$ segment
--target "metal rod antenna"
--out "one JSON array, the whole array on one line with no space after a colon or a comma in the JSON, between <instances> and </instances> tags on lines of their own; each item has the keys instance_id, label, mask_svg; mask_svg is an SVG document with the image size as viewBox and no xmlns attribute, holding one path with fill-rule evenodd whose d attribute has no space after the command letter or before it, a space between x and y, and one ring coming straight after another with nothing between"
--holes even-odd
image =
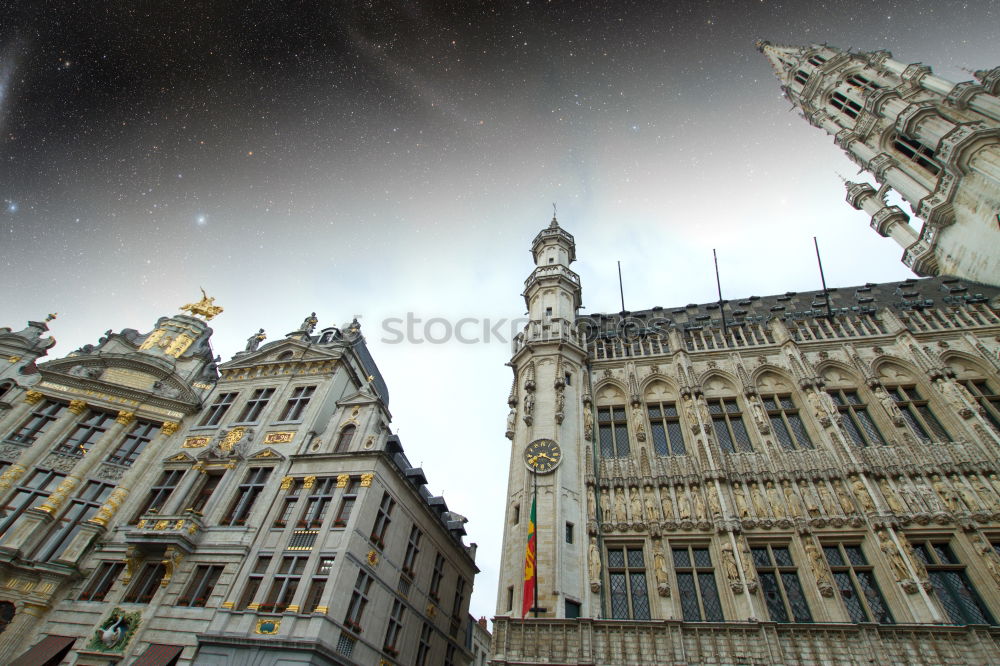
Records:
<instances>
[{"instance_id":1,"label":"metal rod antenna","mask_svg":"<svg viewBox=\"0 0 1000 666\"><path fill-rule=\"evenodd\" d=\"M621 269L621 262L619 261L617 262L618 268L618 272L620 292L621 304L622 311L624 314L625 308L623 292L623 287Z\"/></svg>"},{"instance_id":2,"label":"metal rod antenna","mask_svg":"<svg viewBox=\"0 0 1000 666\"><path fill-rule=\"evenodd\" d=\"M728 336L728 332L723 299L722 300L721 287L716 251L713 247L713 258L715 266L715 273L717 284L718 302L720 310L724 335Z\"/></svg>"},{"instance_id":3,"label":"metal rod antenna","mask_svg":"<svg viewBox=\"0 0 1000 666\"><path fill-rule=\"evenodd\" d=\"M818 246L817 238L814 236L813 240L820 273L827 313L828 317L832 317L832 312L829 294L825 279L824 271Z\"/></svg>"}]
</instances>

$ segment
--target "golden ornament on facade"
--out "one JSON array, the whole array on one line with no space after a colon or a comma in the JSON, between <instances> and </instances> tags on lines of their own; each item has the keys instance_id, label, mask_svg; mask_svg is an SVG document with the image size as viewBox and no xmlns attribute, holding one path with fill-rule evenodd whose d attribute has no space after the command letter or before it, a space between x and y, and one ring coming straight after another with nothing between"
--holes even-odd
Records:
<instances>
[{"instance_id":1,"label":"golden ornament on facade","mask_svg":"<svg viewBox=\"0 0 1000 666\"><path fill-rule=\"evenodd\" d=\"M153 529L156 531L164 530L168 528L170 524L168 520L158 520L155 524Z\"/></svg>"},{"instance_id":2,"label":"golden ornament on facade","mask_svg":"<svg viewBox=\"0 0 1000 666\"><path fill-rule=\"evenodd\" d=\"M38 509L51 514L56 512L62 503L78 484L78 480L72 477L66 477L54 491Z\"/></svg>"},{"instance_id":3,"label":"golden ornament on facade","mask_svg":"<svg viewBox=\"0 0 1000 666\"><path fill-rule=\"evenodd\" d=\"M260 618L257 622L254 631L256 634L263 635L272 635L277 633L280 627L281 622L281 618Z\"/></svg>"},{"instance_id":4,"label":"golden ornament on facade","mask_svg":"<svg viewBox=\"0 0 1000 666\"><path fill-rule=\"evenodd\" d=\"M210 442L210 437L187 437L181 445L184 448L201 448L207 446Z\"/></svg>"},{"instance_id":5,"label":"golden ornament on facade","mask_svg":"<svg viewBox=\"0 0 1000 666\"><path fill-rule=\"evenodd\" d=\"M342 474L337 476L337 488L346 488L349 482L350 476L346 474Z\"/></svg>"},{"instance_id":6,"label":"golden ornament on facade","mask_svg":"<svg viewBox=\"0 0 1000 666\"><path fill-rule=\"evenodd\" d=\"M44 394L37 391L29 390L25 395L24 400L29 404L33 405L39 402L44 398Z\"/></svg>"},{"instance_id":7,"label":"golden ornament on facade","mask_svg":"<svg viewBox=\"0 0 1000 666\"><path fill-rule=\"evenodd\" d=\"M26 468L20 465L13 464L0 475L0 490L10 488L17 479L24 474Z\"/></svg>"},{"instance_id":8,"label":"golden ornament on facade","mask_svg":"<svg viewBox=\"0 0 1000 666\"><path fill-rule=\"evenodd\" d=\"M207 322L224 311L222 307L214 304L214 297L208 297L204 289L202 287L202 299L194 303L185 304L178 309L189 312L193 315L203 317Z\"/></svg>"},{"instance_id":9,"label":"golden ornament on facade","mask_svg":"<svg viewBox=\"0 0 1000 666\"><path fill-rule=\"evenodd\" d=\"M379 556L376 550L373 549L368 552L367 559L368 563L373 567L377 565L379 561Z\"/></svg>"},{"instance_id":10,"label":"golden ornament on facade","mask_svg":"<svg viewBox=\"0 0 1000 666\"><path fill-rule=\"evenodd\" d=\"M295 434L294 430L289 432L273 432L266 435L263 442L265 444L275 444L291 442L293 439Z\"/></svg>"},{"instance_id":11,"label":"golden ornament on facade","mask_svg":"<svg viewBox=\"0 0 1000 666\"><path fill-rule=\"evenodd\" d=\"M82 400L71 400L68 408L70 412L76 415L82 414L87 408L87 403Z\"/></svg>"},{"instance_id":12,"label":"golden ornament on facade","mask_svg":"<svg viewBox=\"0 0 1000 666\"><path fill-rule=\"evenodd\" d=\"M305 477L303 481L303 488L307 489L311 489L314 485L316 480L316 475L311 475Z\"/></svg>"},{"instance_id":13,"label":"golden ornament on facade","mask_svg":"<svg viewBox=\"0 0 1000 666\"><path fill-rule=\"evenodd\" d=\"M290 489L294 481L294 477L290 476L286 476L282 478L280 487L282 490L286 490Z\"/></svg>"},{"instance_id":14,"label":"golden ornament on facade","mask_svg":"<svg viewBox=\"0 0 1000 666\"><path fill-rule=\"evenodd\" d=\"M129 425L135 418L135 412L119 411L116 420L117 423L123 425Z\"/></svg>"},{"instance_id":15,"label":"golden ornament on facade","mask_svg":"<svg viewBox=\"0 0 1000 666\"><path fill-rule=\"evenodd\" d=\"M375 474L370 473L366 473L361 475L361 481L360 485L363 487L370 487Z\"/></svg>"},{"instance_id":16,"label":"golden ornament on facade","mask_svg":"<svg viewBox=\"0 0 1000 666\"><path fill-rule=\"evenodd\" d=\"M161 433L166 436L169 436L175 433L179 428L180 424L176 422L166 421L161 426Z\"/></svg>"},{"instance_id":17,"label":"golden ornament on facade","mask_svg":"<svg viewBox=\"0 0 1000 666\"><path fill-rule=\"evenodd\" d=\"M246 428L242 427L237 427L230 430L223 439L220 444L220 449L224 452L229 452L244 436L246 432Z\"/></svg>"}]
</instances>

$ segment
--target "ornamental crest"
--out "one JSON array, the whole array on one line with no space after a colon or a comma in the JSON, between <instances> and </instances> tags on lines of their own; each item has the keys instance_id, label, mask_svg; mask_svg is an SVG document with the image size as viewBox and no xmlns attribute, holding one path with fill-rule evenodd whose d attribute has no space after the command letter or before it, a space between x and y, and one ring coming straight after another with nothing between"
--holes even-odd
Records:
<instances>
[{"instance_id":1,"label":"ornamental crest","mask_svg":"<svg viewBox=\"0 0 1000 666\"><path fill-rule=\"evenodd\" d=\"M135 633L141 621L141 611L129 613L117 606L107 618L95 631L86 649L102 652L123 653L127 645Z\"/></svg>"}]
</instances>

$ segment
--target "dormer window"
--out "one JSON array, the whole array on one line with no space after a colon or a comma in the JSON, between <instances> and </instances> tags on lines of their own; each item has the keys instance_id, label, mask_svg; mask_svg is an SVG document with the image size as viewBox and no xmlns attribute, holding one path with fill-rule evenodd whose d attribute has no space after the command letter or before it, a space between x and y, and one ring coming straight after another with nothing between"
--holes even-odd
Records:
<instances>
[{"instance_id":1,"label":"dormer window","mask_svg":"<svg viewBox=\"0 0 1000 666\"><path fill-rule=\"evenodd\" d=\"M826 62L826 58L822 56L818 55L813 55L815 56L810 57L807 62L812 65L818 67L822 65L822 64Z\"/></svg>"},{"instance_id":2,"label":"dormer window","mask_svg":"<svg viewBox=\"0 0 1000 666\"><path fill-rule=\"evenodd\" d=\"M856 119L863 108L856 102L850 99L840 92L835 92L832 96L831 101L831 105L845 115L852 119Z\"/></svg>"},{"instance_id":3,"label":"dormer window","mask_svg":"<svg viewBox=\"0 0 1000 666\"><path fill-rule=\"evenodd\" d=\"M937 175L941 168L934 162L935 154L934 150L923 144L918 140L900 134L896 136L893 142L893 147L913 162L932 174Z\"/></svg>"},{"instance_id":4,"label":"dormer window","mask_svg":"<svg viewBox=\"0 0 1000 666\"><path fill-rule=\"evenodd\" d=\"M799 69L801 70L797 70L794 76L794 80L800 84L805 85L809 78L809 74L803 70Z\"/></svg>"}]
</instances>

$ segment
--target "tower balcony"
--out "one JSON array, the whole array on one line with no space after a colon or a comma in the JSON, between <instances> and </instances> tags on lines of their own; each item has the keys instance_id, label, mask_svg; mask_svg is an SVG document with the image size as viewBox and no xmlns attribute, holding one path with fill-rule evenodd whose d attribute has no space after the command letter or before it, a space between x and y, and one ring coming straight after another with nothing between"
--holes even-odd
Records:
<instances>
[{"instance_id":1,"label":"tower balcony","mask_svg":"<svg viewBox=\"0 0 1000 666\"><path fill-rule=\"evenodd\" d=\"M525 292L542 280L556 278L561 278L566 280L574 286L578 292L581 284L579 275L572 270L565 266L560 264L538 266L525 281Z\"/></svg>"},{"instance_id":2,"label":"tower balcony","mask_svg":"<svg viewBox=\"0 0 1000 666\"><path fill-rule=\"evenodd\" d=\"M522 332L517 334L512 341L512 355L516 354L526 347L536 344L545 343L572 343L582 348L586 348L586 337L583 330L577 330L573 322L562 318L547 318L543 320L531 320Z\"/></svg>"}]
</instances>

